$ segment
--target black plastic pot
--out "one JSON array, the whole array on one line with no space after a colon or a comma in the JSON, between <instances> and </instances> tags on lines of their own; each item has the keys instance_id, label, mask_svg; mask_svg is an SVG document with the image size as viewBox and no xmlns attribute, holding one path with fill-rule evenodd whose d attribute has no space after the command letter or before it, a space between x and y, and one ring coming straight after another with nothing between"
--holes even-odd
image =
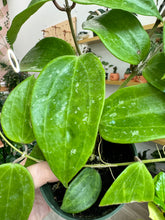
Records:
<instances>
[{"instance_id":1,"label":"black plastic pot","mask_svg":"<svg viewBox=\"0 0 165 220\"><path fill-rule=\"evenodd\" d=\"M54 198L55 197L54 193L52 189L52 184L46 184L40 189L43 196L48 204L52 210L60 216L67 220L81 220L93 220L91 219L96 220L94 219L101 220L105 220L111 217L117 213L122 207L123 205L114 206L113 205L113 209L111 208L112 206L102 207L97 207L97 209L101 209L102 210L97 213L97 216L92 216L92 217L85 212L82 212L83 215L79 216L78 214L74 215L63 212L60 208L60 206ZM107 162L115 162L113 163L126 162L133 161L135 155L137 155L136 149L134 144L116 144L108 142L104 140L103 139L102 145L104 153L103 152L103 157L102 159ZM97 204L98 204L105 193L110 186L109 181L105 180L103 180L103 190L101 193L100 197L96 203ZM115 178L123 171L125 167L120 167L118 168L113 168L112 170L115 175ZM111 176L111 175L107 167L107 171L106 176L109 180L109 176ZM103 169L100 169L101 171L100 175L102 176ZM90 208L92 213L93 212L92 208ZM112 181L113 183L113 178L111 177Z\"/></svg>"}]
</instances>

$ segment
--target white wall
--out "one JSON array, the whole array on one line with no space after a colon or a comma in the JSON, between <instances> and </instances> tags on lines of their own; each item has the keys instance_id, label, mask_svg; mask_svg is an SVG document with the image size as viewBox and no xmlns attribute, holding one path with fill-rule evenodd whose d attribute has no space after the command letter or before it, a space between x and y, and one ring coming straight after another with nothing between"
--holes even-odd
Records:
<instances>
[{"instance_id":1,"label":"white wall","mask_svg":"<svg viewBox=\"0 0 165 220\"><path fill-rule=\"evenodd\" d=\"M67 19L65 12L62 12L56 9L52 2L48 2L42 6L22 27L19 33L16 41L14 44L14 49L16 56L20 61L24 55L41 39L43 38L43 34L42 30L46 28L56 24ZM103 60L107 61L111 64L117 65L118 71L120 74L120 78L123 78L124 73L126 69L129 65L121 61L120 61L110 54L110 52L105 49L101 42L90 46L95 53L99 56L103 57ZM86 20L87 16L89 15L88 11L93 10L100 8L100 6L80 5L77 4L75 8L72 12L72 16L77 16L77 32L82 31L82 27L81 26L82 22ZM14 16L22 11L27 7L31 0L8 0L10 19L13 20ZM138 16L139 20L141 21L143 25L149 24L154 22L155 18L152 17ZM64 4L60 2L61 6ZM112 72L112 67L111 70Z\"/></svg>"}]
</instances>

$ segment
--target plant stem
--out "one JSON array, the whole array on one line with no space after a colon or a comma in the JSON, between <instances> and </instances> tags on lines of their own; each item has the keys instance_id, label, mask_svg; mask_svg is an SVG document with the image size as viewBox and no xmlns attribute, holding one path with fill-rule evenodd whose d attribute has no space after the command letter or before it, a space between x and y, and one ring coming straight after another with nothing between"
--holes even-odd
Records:
<instances>
[{"instance_id":1,"label":"plant stem","mask_svg":"<svg viewBox=\"0 0 165 220\"><path fill-rule=\"evenodd\" d=\"M137 161L135 162L130 162L118 163L114 163L98 164L87 164L83 167L99 168L103 168L116 167L123 166L127 166L131 164L136 163ZM165 158L158 158L160 159L155 159L141 160L141 162L145 164L150 163L152 163L165 162Z\"/></svg>"},{"instance_id":2,"label":"plant stem","mask_svg":"<svg viewBox=\"0 0 165 220\"><path fill-rule=\"evenodd\" d=\"M26 152L23 152L18 149L14 146L6 139L2 133L1 131L0 134L0 135L7 144L16 151L25 157L32 160L36 162L40 162L41 161L35 158L30 156L30 155L24 153Z\"/></svg>"},{"instance_id":3,"label":"plant stem","mask_svg":"<svg viewBox=\"0 0 165 220\"><path fill-rule=\"evenodd\" d=\"M135 68L127 79L122 83L118 89L124 88L131 79L135 76L136 76L137 72L137 68Z\"/></svg>"},{"instance_id":4,"label":"plant stem","mask_svg":"<svg viewBox=\"0 0 165 220\"><path fill-rule=\"evenodd\" d=\"M77 41L75 33L73 26L73 24L71 14L71 10L72 10L70 6L69 5L68 0L65 0L66 7L66 11L68 18L69 23L72 35L76 49L78 54L81 55L81 52L78 44Z\"/></svg>"}]
</instances>

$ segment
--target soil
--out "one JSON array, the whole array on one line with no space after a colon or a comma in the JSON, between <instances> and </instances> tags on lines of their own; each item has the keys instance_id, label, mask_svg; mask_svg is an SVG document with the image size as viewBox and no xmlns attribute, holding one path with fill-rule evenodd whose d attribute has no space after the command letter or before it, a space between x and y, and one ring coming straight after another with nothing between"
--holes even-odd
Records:
<instances>
[{"instance_id":1,"label":"soil","mask_svg":"<svg viewBox=\"0 0 165 220\"><path fill-rule=\"evenodd\" d=\"M114 180L108 167L103 169L98 169L102 179L102 190L98 199L94 205L85 211L73 215L75 219L91 219L91 218L95 219L104 216L109 213L116 209L118 206L116 205L103 207L99 207L99 204L105 193L113 182ZM103 139L101 146L101 151L102 159L106 162L112 163L125 162L133 161L134 159L135 153L133 149L131 144L116 144L108 142L104 140ZM61 206L63 197L66 189L64 188L62 184L58 182L59 183L52 184L52 190L54 195L54 199L55 199L59 206ZM118 175L123 171L125 167L119 167L115 168L112 168L112 172L114 177L117 178ZM96 160L91 162L96 163Z\"/></svg>"}]
</instances>

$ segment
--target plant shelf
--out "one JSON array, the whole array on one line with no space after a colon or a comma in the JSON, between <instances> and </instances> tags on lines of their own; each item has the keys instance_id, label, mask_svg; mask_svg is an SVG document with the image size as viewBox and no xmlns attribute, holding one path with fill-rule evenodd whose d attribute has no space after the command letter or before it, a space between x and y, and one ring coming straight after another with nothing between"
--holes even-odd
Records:
<instances>
[{"instance_id":1,"label":"plant shelf","mask_svg":"<svg viewBox=\"0 0 165 220\"><path fill-rule=\"evenodd\" d=\"M113 85L121 85L124 81L121 80L117 81L106 80L106 84ZM140 84L139 82L131 81L127 83L127 86L137 85Z\"/></svg>"}]
</instances>

